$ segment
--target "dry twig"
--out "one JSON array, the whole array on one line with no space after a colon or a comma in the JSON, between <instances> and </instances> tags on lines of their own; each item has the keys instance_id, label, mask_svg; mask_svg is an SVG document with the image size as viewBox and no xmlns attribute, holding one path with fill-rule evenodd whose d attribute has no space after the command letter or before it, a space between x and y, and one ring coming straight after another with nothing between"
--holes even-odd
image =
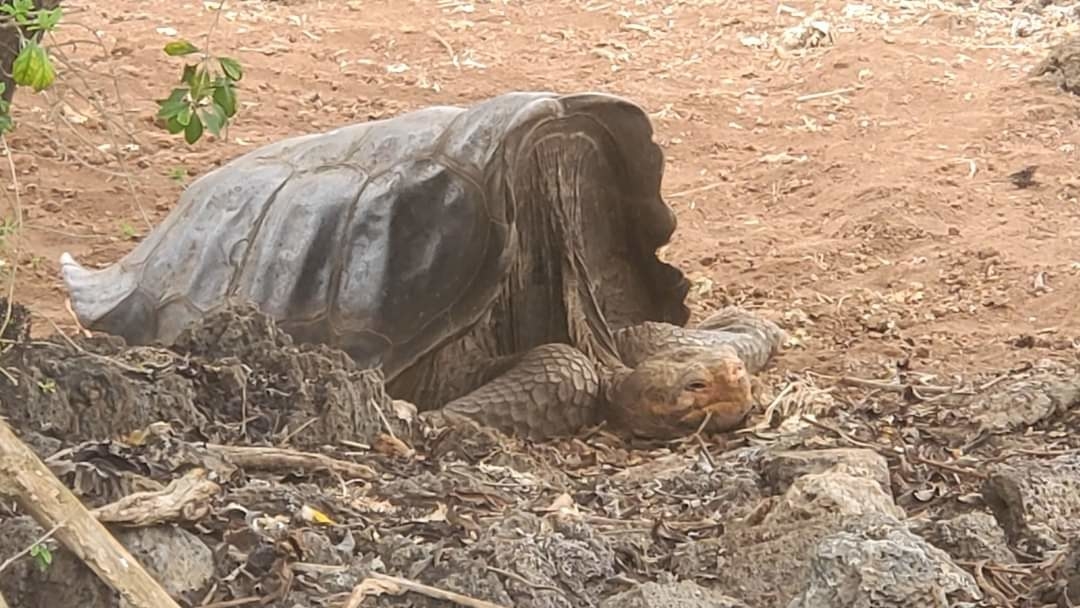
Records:
<instances>
[{"instance_id":1,"label":"dry twig","mask_svg":"<svg viewBox=\"0 0 1080 608\"><path fill-rule=\"evenodd\" d=\"M370 595L380 595L386 593L398 595L408 592L418 593L430 598L451 602L467 608L507 608L501 605L433 587L406 579L372 572L359 584L355 587L344 608L359 608L363 600Z\"/></svg>"},{"instance_id":2,"label":"dry twig","mask_svg":"<svg viewBox=\"0 0 1080 608\"><path fill-rule=\"evenodd\" d=\"M34 547L42 543L51 538L64 522L59 522L48 531L29 544L21 551L10 557L0 564L0 573L7 569L13 563L23 556L30 553Z\"/></svg>"},{"instance_id":3,"label":"dry twig","mask_svg":"<svg viewBox=\"0 0 1080 608\"><path fill-rule=\"evenodd\" d=\"M204 447L209 451L223 456L238 467L266 470L299 469L311 471L326 469L346 477L357 478L369 481L377 479L377 474L370 466L336 459L324 455L274 447L242 446L231 446L216 444L208 444Z\"/></svg>"},{"instance_id":4,"label":"dry twig","mask_svg":"<svg viewBox=\"0 0 1080 608\"><path fill-rule=\"evenodd\" d=\"M0 142L3 146L2 152L6 158L10 175L12 182L14 203L15 229L17 234L21 234L23 220L20 187L18 176L13 157L13 152L5 136L0 133ZM11 320L14 306L14 293L20 252L19 247L15 247L7 294L7 300L0 324L0 338L4 335Z\"/></svg>"},{"instance_id":5,"label":"dry twig","mask_svg":"<svg viewBox=\"0 0 1080 608\"><path fill-rule=\"evenodd\" d=\"M829 424L804 415L801 420L819 428L829 431L855 446L874 450L889 456L896 456L896 451L884 446L862 441L853 437L839 428Z\"/></svg>"},{"instance_id":6,"label":"dry twig","mask_svg":"<svg viewBox=\"0 0 1080 608\"><path fill-rule=\"evenodd\" d=\"M923 464L943 469L957 474L969 476L981 479L987 479L987 474L975 470L962 467L948 463L926 458L915 454L907 454L908 459L912 462L918 464Z\"/></svg>"}]
</instances>

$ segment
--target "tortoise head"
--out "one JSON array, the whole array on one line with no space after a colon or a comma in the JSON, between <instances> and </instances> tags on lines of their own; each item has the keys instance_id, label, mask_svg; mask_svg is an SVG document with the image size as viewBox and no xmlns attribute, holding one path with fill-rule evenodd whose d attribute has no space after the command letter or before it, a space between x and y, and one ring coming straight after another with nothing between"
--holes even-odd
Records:
<instances>
[{"instance_id":1,"label":"tortoise head","mask_svg":"<svg viewBox=\"0 0 1080 608\"><path fill-rule=\"evenodd\" d=\"M689 346L665 350L650 357L616 382L609 394L609 420L617 426L640 437L669 439L693 433L708 419L704 431L720 432L739 427L753 406L750 375L745 365L732 348L725 346L713 347Z\"/></svg>"}]
</instances>

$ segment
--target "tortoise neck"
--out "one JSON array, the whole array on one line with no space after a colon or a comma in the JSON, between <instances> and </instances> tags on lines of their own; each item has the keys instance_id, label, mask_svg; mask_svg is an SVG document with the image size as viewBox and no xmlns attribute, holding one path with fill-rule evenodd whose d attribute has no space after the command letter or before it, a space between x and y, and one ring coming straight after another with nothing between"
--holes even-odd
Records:
<instances>
[{"instance_id":1,"label":"tortoise neck","mask_svg":"<svg viewBox=\"0 0 1080 608\"><path fill-rule=\"evenodd\" d=\"M621 363L609 364L600 363L596 365L600 386L600 396L602 399L604 408L611 408L614 403L616 393L619 386L634 370Z\"/></svg>"}]
</instances>

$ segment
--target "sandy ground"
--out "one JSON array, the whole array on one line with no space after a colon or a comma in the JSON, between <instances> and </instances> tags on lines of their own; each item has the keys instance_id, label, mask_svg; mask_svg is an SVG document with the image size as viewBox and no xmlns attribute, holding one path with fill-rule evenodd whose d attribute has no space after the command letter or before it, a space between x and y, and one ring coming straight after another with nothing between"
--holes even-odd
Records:
<instances>
[{"instance_id":1,"label":"sandy ground","mask_svg":"<svg viewBox=\"0 0 1080 608\"><path fill-rule=\"evenodd\" d=\"M283 138L435 104L464 104L510 90L605 91L628 97L648 109L667 157L665 192L680 225L666 254L694 278L693 304L699 313L732 301L765 310L794 332L798 345L783 358L783 368L881 376L901 368L939 374L1012 368L1042 358L1077 359L1080 318L1071 314L1080 295L1079 218L1077 99L1027 76L1049 46L1076 30L1078 22L1051 5L1037 14L1011 2L985 3L977 10L958 2L875 2L872 7L841 2L603 1L229 1L213 34L213 49L236 56L245 66L240 115L224 141L210 138L191 147L153 126L154 99L164 97L182 65L160 49L175 34L201 43L215 18L207 6L171 0L115 0L107 4L71 1L64 31L62 82L49 95L20 94L14 112L21 128L10 137L22 208L22 229L14 229L14 185L5 170L3 259L9 272L17 253L16 298L68 331L73 328L59 280L58 257L65 250L91 266L114 262L172 208L186 183L248 149ZM1035 185L1019 189L1006 176L1036 164ZM811 17L823 24L797 44L784 44ZM52 331L39 319L37 332Z\"/></svg>"}]
</instances>

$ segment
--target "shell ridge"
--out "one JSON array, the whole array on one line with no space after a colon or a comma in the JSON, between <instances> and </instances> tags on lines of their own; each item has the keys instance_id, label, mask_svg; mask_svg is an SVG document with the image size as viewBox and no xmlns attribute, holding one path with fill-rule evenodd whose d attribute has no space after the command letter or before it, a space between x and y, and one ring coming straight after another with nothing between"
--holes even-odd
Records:
<instances>
[{"instance_id":1,"label":"shell ridge","mask_svg":"<svg viewBox=\"0 0 1080 608\"><path fill-rule=\"evenodd\" d=\"M225 292L225 300L234 298L238 289L243 270L247 265L251 250L251 245L255 240L267 216L277 201L281 192L296 174L296 168L290 163L286 163L290 170L289 175L284 178L271 194L266 203L260 211L255 221L243 240L246 242L244 252L239 265L235 267L230 278L229 284Z\"/></svg>"}]
</instances>

